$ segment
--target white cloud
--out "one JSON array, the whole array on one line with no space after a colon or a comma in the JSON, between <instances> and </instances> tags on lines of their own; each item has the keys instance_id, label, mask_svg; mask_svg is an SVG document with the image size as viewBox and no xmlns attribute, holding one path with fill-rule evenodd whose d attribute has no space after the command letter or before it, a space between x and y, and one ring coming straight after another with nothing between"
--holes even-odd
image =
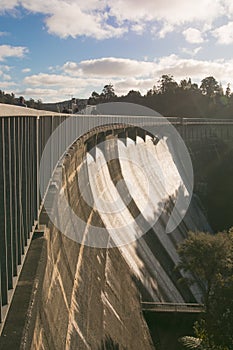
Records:
<instances>
[{"instance_id":1,"label":"white cloud","mask_svg":"<svg viewBox=\"0 0 233 350\"><path fill-rule=\"evenodd\" d=\"M109 24L108 15L105 9L108 1L102 0L88 0L84 2L83 1L69 0L53 0L49 1L45 0L36 1L26 0L22 0L18 3L26 9L32 12L45 14L45 18L44 20L49 33L56 35L62 38L82 36L92 37L98 39L104 39L121 36L128 30L124 25L116 26Z\"/></svg>"},{"instance_id":2,"label":"white cloud","mask_svg":"<svg viewBox=\"0 0 233 350\"><path fill-rule=\"evenodd\" d=\"M130 31L139 34L147 32L163 39L170 32L182 33L188 42L195 45L193 49L187 48L180 49L186 58L182 58L176 55L165 56L152 61L148 59L141 60L111 57L106 57L95 59L84 60L80 62L67 62L62 66L49 67L50 73L32 74L24 78L25 90L28 94L34 92L38 98L61 100L61 96L73 94L88 97L92 90L100 91L106 83L113 82L117 93L126 93L131 89L139 90L143 93L154 85L162 74L173 74L177 80L190 75L194 81L209 75L213 75L222 82L227 81L229 76L233 76L233 60L199 60L194 58L201 49L200 43L205 42L210 32L222 44L233 44L233 22L213 30L213 26L223 14L233 20L233 0L198 0L194 1L180 0L92 0L42 0L38 1L26 0L0 0L1 4L0 12L25 9L33 13L39 13L43 15L47 31L62 38L82 36L95 38L100 40L115 37L121 37ZM27 47L4 45L0 45L0 62L9 57L24 57L28 51ZM7 71L0 68L1 79L9 80L4 83L13 84ZM30 73L29 68L23 68L22 73ZM0 36L6 33L0 32Z\"/></svg>"},{"instance_id":3,"label":"white cloud","mask_svg":"<svg viewBox=\"0 0 233 350\"><path fill-rule=\"evenodd\" d=\"M89 84L99 86L110 81L114 84L119 82L130 81L135 82L138 86L138 82L154 80L155 81L163 74L172 74L178 79L186 76L190 76L194 79L198 79L203 78L208 75L213 75L220 80L228 80L228 76L233 76L233 60L202 60L186 58L182 58L173 54L171 55L162 57L154 61L141 61L119 58L106 58L84 61L79 63L69 62L63 65L64 74L45 74L41 73L37 75L32 75L25 78L24 82L32 86L40 86L44 85L57 86L64 86L69 84L71 87L79 85L84 88Z\"/></svg>"},{"instance_id":4,"label":"white cloud","mask_svg":"<svg viewBox=\"0 0 233 350\"><path fill-rule=\"evenodd\" d=\"M24 83L33 86L58 86L62 86L66 85L70 86L74 86L77 82L76 78L73 78L69 76L62 75L50 74L41 73L37 75L31 75L24 78Z\"/></svg>"},{"instance_id":5,"label":"white cloud","mask_svg":"<svg viewBox=\"0 0 233 350\"><path fill-rule=\"evenodd\" d=\"M11 57L16 57L20 58L24 57L28 50L26 47L16 46L4 45L0 45L0 61L2 61L6 59L4 58Z\"/></svg>"},{"instance_id":6,"label":"white cloud","mask_svg":"<svg viewBox=\"0 0 233 350\"><path fill-rule=\"evenodd\" d=\"M82 98L88 98L93 91L101 92L105 84L109 82L104 79L98 79L94 80L90 78L83 78L81 79L77 78L75 86L59 87L49 88L45 85L41 87L27 87L23 90L17 92L17 94L21 94L27 98L42 99L43 102L56 102L67 99L70 99L71 96ZM113 85L116 92L119 95L128 93L128 91L132 90L139 90L143 93L146 93L154 84L154 79L140 79L130 78L126 79L112 80Z\"/></svg>"},{"instance_id":7,"label":"white cloud","mask_svg":"<svg viewBox=\"0 0 233 350\"><path fill-rule=\"evenodd\" d=\"M156 0L158 1L150 0L139 1L131 0L112 0L107 3L110 3L110 13L120 21L126 20L137 21L143 20L144 21L160 20L174 25L179 24L187 23L198 20L199 21L204 21L208 20L210 23L224 11L224 5L222 1L200 0L193 1L177 0L173 1L167 0Z\"/></svg>"},{"instance_id":8,"label":"white cloud","mask_svg":"<svg viewBox=\"0 0 233 350\"><path fill-rule=\"evenodd\" d=\"M22 68L22 73L28 73L32 70L29 68L24 68L23 70Z\"/></svg>"},{"instance_id":9,"label":"white cloud","mask_svg":"<svg viewBox=\"0 0 233 350\"><path fill-rule=\"evenodd\" d=\"M91 91L98 90L99 86L91 85L90 86L91 81L84 82L78 81L79 84L75 87L69 86L65 87L51 88L45 87L47 86L41 87L27 87L23 90L17 91L17 94L25 96L27 99L31 98L36 99L40 99L44 102L58 102L64 100L70 99L72 95L73 96L81 98L87 98L91 95Z\"/></svg>"},{"instance_id":10,"label":"white cloud","mask_svg":"<svg viewBox=\"0 0 233 350\"><path fill-rule=\"evenodd\" d=\"M0 83L1 89L8 89L10 87L18 85L14 82L10 81L1 81L1 80L0 78ZM6 92L10 92L8 91L3 91Z\"/></svg>"},{"instance_id":11,"label":"white cloud","mask_svg":"<svg viewBox=\"0 0 233 350\"><path fill-rule=\"evenodd\" d=\"M139 35L142 35L145 30L145 24L141 23L142 24L137 23L136 24L132 24L131 29L132 31Z\"/></svg>"},{"instance_id":12,"label":"white cloud","mask_svg":"<svg viewBox=\"0 0 233 350\"><path fill-rule=\"evenodd\" d=\"M69 74L73 74L71 75L75 74L76 75L78 73L82 73L79 70L78 64L75 62L71 62L69 61L67 62L63 65L62 70L65 70L63 71ZM53 70L53 67L51 67L51 70ZM58 69L61 67L55 67Z\"/></svg>"},{"instance_id":13,"label":"white cloud","mask_svg":"<svg viewBox=\"0 0 233 350\"><path fill-rule=\"evenodd\" d=\"M232 0L224 0L224 4L226 9L226 13L228 17L232 17L230 16L233 15L233 4Z\"/></svg>"},{"instance_id":14,"label":"white cloud","mask_svg":"<svg viewBox=\"0 0 233 350\"><path fill-rule=\"evenodd\" d=\"M233 83L233 78L231 81L229 77L233 77L233 60L224 60L226 59L218 60L209 60L185 59L180 57L176 55L172 55L159 58L154 62L150 62L153 66L153 70L147 72L149 76L145 78L141 77L137 79L134 77L124 79L120 79L114 83L116 92L122 94L127 93L130 89L139 90L144 93L154 86L155 86L162 74L169 74L173 75L177 82L187 77L191 77L193 81L198 83L204 78L208 76L214 76L219 82L221 81L224 87L228 82Z\"/></svg>"},{"instance_id":15,"label":"white cloud","mask_svg":"<svg viewBox=\"0 0 233 350\"><path fill-rule=\"evenodd\" d=\"M51 16L46 19L46 24L50 33L55 34L63 38L70 36L74 37L83 35L86 36L93 37L97 39L104 39L114 37L119 37L123 35L127 30L124 26L120 27L115 27L108 24L104 21L104 17L99 13L91 13L91 14L83 12L77 4L60 3L59 7L56 8Z\"/></svg>"},{"instance_id":16,"label":"white cloud","mask_svg":"<svg viewBox=\"0 0 233 350\"><path fill-rule=\"evenodd\" d=\"M200 24L209 25L217 18L231 10L230 0L225 3L221 0L198 0L194 1L180 0L143 0L88 0L84 1L80 0L42 0L38 1L24 0L1 0L1 7L2 11L14 8L19 5L32 12L44 14L45 18L45 22L49 33L54 34L62 38L82 36L93 37L97 39L103 39L122 36L130 29L138 34L142 33L144 29L147 25L153 27L159 21L162 28L158 34L162 38L169 32L178 26L185 24L197 22Z\"/></svg>"},{"instance_id":17,"label":"white cloud","mask_svg":"<svg viewBox=\"0 0 233 350\"><path fill-rule=\"evenodd\" d=\"M27 99L34 98L32 99L37 100L41 99L44 102L59 102L63 100L67 100L71 98L71 96L80 96L80 91L77 89L49 89L45 87L46 88L29 88L31 87L23 89L17 91L15 95L22 95Z\"/></svg>"},{"instance_id":18,"label":"white cloud","mask_svg":"<svg viewBox=\"0 0 233 350\"><path fill-rule=\"evenodd\" d=\"M226 44L224 45L232 44L233 42L233 22L229 22L229 23L218 28L212 31L213 36L216 38L217 38L217 42L220 44Z\"/></svg>"},{"instance_id":19,"label":"white cloud","mask_svg":"<svg viewBox=\"0 0 233 350\"><path fill-rule=\"evenodd\" d=\"M183 34L187 42L194 44L203 43L204 41L201 31L195 28L189 28L185 30L184 29Z\"/></svg>"},{"instance_id":20,"label":"white cloud","mask_svg":"<svg viewBox=\"0 0 233 350\"><path fill-rule=\"evenodd\" d=\"M18 0L1 0L0 13L8 11L14 9L18 4Z\"/></svg>"},{"instance_id":21,"label":"white cloud","mask_svg":"<svg viewBox=\"0 0 233 350\"><path fill-rule=\"evenodd\" d=\"M190 76L194 80L198 80L202 79L207 76L214 76L218 81L227 82L229 81L229 77L233 77L233 60L227 60L223 59L219 60L205 60L189 59L185 59L173 54L173 55L168 56L160 58L157 63L158 63L156 72L159 76L163 74L172 74L177 79L181 79L186 76Z\"/></svg>"},{"instance_id":22,"label":"white cloud","mask_svg":"<svg viewBox=\"0 0 233 350\"><path fill-rule=\"evenodd\" d=\"M72 62L67 62L63 65L62 70L67 74L74 76L79 76L102 77L106 79L106 77L116 78L123 77L135 76L136 77L141 76L145 76L151 74L151 70L154 68L154 64L151 62L120 58L111 57L96 59L81 61L80 63Z\"/></svg>"},{"instance_id":23,"label":"white cloud","mask_svg":"<svg viewBox=\"0 0 233 350\"><path fill-rule=\"evenodd\" d=\"M0 69L0 78L6 81L6 80L9 81L11 80L11 76L8 74L7 74L10 70L11 68L8 66L2 66L1 64Z\"/></svg>"},{"instance_id":24,"label":"white cloud","mask_svg":"<svg viewBox=\"0 0 233 350\"><path fill-rule=\"evenodd\" d=\"M114 86L115 90L115 91L118 95L122 95L126 94L131 90L141 91L141 94L145 94L148 90L152 88L155 83L155 80L151 78L149 79L140 79L131 78L122 80L116 82Z\"/></svg>"},{"instance_id":25,"label":"white cloud","mask_svg":"<svg viewBox=\"0 0 233 350\"><path fill-rule=\"evenodd\" d=\"M229 81L229 77L233 77L233 60L200 60L192 58L182 58L174 54L159 58L155 61L139 61L114 57L89 60L78 62L66 62L60 69L62 74L48 74L42 73L25 77L24 82L26 89L25 95L34 98L40 98L44 101L50 101L66 99L72 95L77 97L88 98L94 90L98 92L102 91L104 85L111 82L114 86L116 93L120 95L127 94L130 89L138 90L143 94L155 85L163 74L172 74L177 81L187 77L191 77L193 81L198 82L207 76L213 76L224 85L229 82L232 83L233 81Z\"/></svg>"},{"instance_id":26,"label":"white cloud","mask_svg":"<svg viewBox=\"0 0 233 350\"><path fill-rule=\"evenodd\" d=\"M32 97L32 95L34 99L41 99L41 98L49 96L49 98L54 97L59 97L59 95L60 91L55 89L37 88L27 88L24 90L18 91L17 94L23 95L26 97ZM52 99L48 100L51 101L51 100Z\"/></svg>"},{"instance_id":27,"label":"white cloud","mask_svg":"<svg viewBox=\"0 0 233 350\"><path fill-rule=\"evenodd\" d=\"M197 47L193 49L183 48L182 47L182 52L188 55L192 56L196 56L198 53L199 52L201 51L202 47L200 46L201 47Z\"/></svg>"},{"instance_id":28,"label":"white cloud","mask_svg":"<svg viewBox=\"0 0 233 350\"><path fill-rule=\"evenodd\" d=\"M150 74L154 67L153 62L149 62L127 59L119 58L110 57L106 58L95 59L82 61L77 65L77 70L82 72L85 75L91 76L118 77L122 77L135 76L133 77L144 76ZM73 67L74 69L74 64Z\"/></svg>"},{"instance_id":29,"label":"white cloud","mask_svg":"<svg viewBox=\"0 0 233 350\"><path fill-rule=\"evenodd\" d=\"M174 25L167 23L165 24L164 24L162 28L158 33L158 34L161 39L165 37L166 35L174 30Z\"/></svg>"},{"instance_id":30,"label":"white cloud","mask_svg":"<svg viewBox=\"0 0 233 350\"><path fill-rule=\"evenodd\" d=\"M7 65L0 65L0 71L8 72L13 68Z\"/></svg>"},{"instance_id":31,"label":"white cloud","mask_svg":"<svg viewBox=\"0 0 233 350\"><path fill-rule=\"evenodd\" d=\"M11 80L11 76L0 71L0 74L1 78L5 80L6 82L6 80L9 81Z\"/></svg>"}]
</instances>

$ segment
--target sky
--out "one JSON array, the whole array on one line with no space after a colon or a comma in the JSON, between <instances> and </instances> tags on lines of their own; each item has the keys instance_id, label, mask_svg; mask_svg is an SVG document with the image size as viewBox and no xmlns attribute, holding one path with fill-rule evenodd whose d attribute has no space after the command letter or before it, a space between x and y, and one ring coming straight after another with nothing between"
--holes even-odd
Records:
<instances>
[{"instance_id":1,"label":"sky","mask_svg":"<svg viewBox=\"0 0 233 350\"><path fill-rule=\"evenodd\" d=\"M233 0L84 0L0 0L0 89L9 93L13 92L17 96L22 95L27 99L40 99L44 102L55 102L73 98L88 98L94 90L100 94L105 84L113 84L117 95L127 94L130 90L139 90L143 95L156 84L162 74L172 74L177 82L182 79L191 77L192 81L198 83L207 76L214 76L225 88L229 82L233 87Z\"/></svg>"}]
</instances>

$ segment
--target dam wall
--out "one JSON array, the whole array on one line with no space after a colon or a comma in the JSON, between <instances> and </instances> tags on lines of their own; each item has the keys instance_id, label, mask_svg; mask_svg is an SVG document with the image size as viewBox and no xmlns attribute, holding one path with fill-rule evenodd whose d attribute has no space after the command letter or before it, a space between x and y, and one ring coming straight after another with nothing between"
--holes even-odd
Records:
<instances>
[{"instance_id":1,"label":"dam wall","mask_svg":"<svg viewBox=\"0 0 233 350\"><path fill-rule=\"evenodd\" d=\"M47 224L43 249L43 256L39 264L22 339L22 349L71 349L77 347L81 349L102 349L110 347L123 349L154 348L141 312L140 299L170 302L199 302L201 298L201 287L197 284L191 288L178 282L184 276L174 268L178 260L177 245L186 237L188 230L211 230L204 214L211 218L213 223L217 221L224 208L224 214L217 227L231 221L232 187L232 122L190 121L170 120L184 139L191 155L194 169L194 189L204 204L204 208L195 194L186 215L175 231L168 236L165 229L178 194L187 194L179 185L179 175L169 143L162 139L154 146L150 133L131 127L116 125L97 128L82 137L69 148L57 169L62 175L61 181L55 172L47 198L51 205L51 211L56 208L55 221L51 222L41 205L38 183L39 162L47 140L58 125L69 116L63 115L52 115L34 110L30 111L19 108L16 112L8 111L8 105L1 120L0 155L3 167L0 173L1 193L0 191L1 219L1 315L4 320L6 307L10 304L13 293L27 249L40 212L40 224ZM140 169L149 179L152 172L156 174L158 163L172 181L161 187L158 176L152 182L150 196L145 195L147 181L141 181ZM101 240L109 243L108 249L86 246L90 225L106 230ZM129 231L123 228L119 236L109 237L108 229L125 222L131 222L132 241L114 248L112 240L122 244ZM67 207L52 204L59 202L61 188L73 212L86 224L78 230ZM112 197L117 196L123 212L115 220L104 214L107 206L117 210L113 205ZM100 197L104 199L97 211L93 202ZM77 123L84 123L86 117L75 116ZM58 229L56 220L63 222L62 234ZM84 239L77 242L71 232ZM143 212L145 203L149 203L150 210ZM54 165L48 162L48 169ZM143 235L144 226L148 229ZM108 141L104 146L101 141Z\"/></svg>"},{"instance_id":2,"label":"dam wall","mask_svg":"<svg viewBox=\"0 0 233 350\"><path fill-rule=\"evenodd\" d=\"M192 203L188 213L181 224L172 235L166 235L165 228L170 214L158 212L158 205L174 205L168 197L173 197L174 203L180 186L179 175L165 140L161 140L155 146L150 135L139 129L135 132L132 128L116 125L98 130L93 130L76 141L69 149L54 174L47 197L47 211L41 210L40 225L46 224L46 259L43 263L34 295L34 308L30 311L35 315L24 333L24 349L40 348L45 349L105 349L106 344L112 344L120 349L154 349L149 332L142 314L140 301L143 299L172 302L199 302L201 298L201 289L198 285L191 287L178 284L183 274L174 269L178 261L177 244L187 235L187 228L207 228L208 224L196 202ZM135 168L136 164L145 172L148 178L154 173L157 163L153 164L156 159L167 173L169 180L165 187L160 182L159 177L155 177L150 194L152 198L147 197L146 187L139 175L140 169ZM108 242L105 248L89 246L88 236L91 226L105 229L100 238L103 245ZM104 210L106 202L112 213L116 201L122 209L108 216ZM86 224L78 228L68 207ZM143 229L157 214L158 220L142 235ZM108 234L115 225L120 225L119 236ZM97 209L95 203L100 196L106 196ZM132 221L133 226L125 228L121 221ZM150 211L144 211L143 204L149 201ZM66 207L61 201L62 192L67 199ZM148 155L152 156L152 169L148 165ZM119 202L111 199L116 190ZM126 245L125 240L130 230L132 235ZM62 220L62 234L57 228ZM120 181L124 182L122 187L117 187ZM51 221L47 215L50 208ZM78 243L75 235L82 239ZM142 217L137 221L138 216L142 212ZM114 248L114 240L118 244Z\"/></svg>"},{"instance_id":3,"label":"dam wall","mask_svg":"<svg viewBox=\"0 0 233 350\"><path fill-rule=\"evenodd\" d=\"M62 208L62 212L56 212L57 221L62 218L66 232L62 234L52 222L47 222L48 229L46 233L46 260L43 264L40 280L41 287L37 287L41 291L35 294L35 299L40 298L33 312L36 316L24 335L25 342L24 349L102 349L154 349L148 329L142 314L140 302L140 294L135 283L135 276L118 248L97 248L78 243L67 237L72 229L72 224L65 208ZM81 139L67 152L62 168L62 186L69 200L69 204L76 213L87 224L82 233L84 244L86 232L90 224L104 226L100 216L94 209L94 203L88 181L85 193L89 193L90 202L88 206L82 197L75 174L82 165L84 173L88 174L88 164L82 161L87 150L93 142L97 140L96 135L85 139ZM53 189L49 194L54 201L59 201L59 194ZM40 223L44 224L46 220L46 214L42 210ZM53 181L57 180L55 172Z\"/></svg>"}]
</instances>

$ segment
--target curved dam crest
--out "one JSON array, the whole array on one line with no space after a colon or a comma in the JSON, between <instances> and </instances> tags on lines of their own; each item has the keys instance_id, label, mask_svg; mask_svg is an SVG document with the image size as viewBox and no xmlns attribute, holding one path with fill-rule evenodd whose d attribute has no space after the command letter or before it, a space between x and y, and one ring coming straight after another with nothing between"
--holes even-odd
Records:
<instances>
[{"instance_id":1,"label":"curved dam crest","mask_svg":"<svg viewBox=\"0 0 233 350\"><path fill-rule=\"evenodd\" d=\"M137 136L136 143L129 139L119 141L117 133L105 133L102 137L107 141L102 148L100 143L95 152L87 152L87 142L96 142L96 130L92 130L92 134L82 137L74 143L63 160L59 165L57 170L62 172L62 183L51 186L46 199L51 205L55 224L48 220L46 213L41 213L41 223L47 223L45 251L38 272L39 285L35 289L35 306L32 312L34 316L25 333L25 349L104 349L103 345L108 343L123 349L154 349L141 309L140 299L173 302L200 302L201 290L197 284L191 288L180 284L181 272L173 270L179 258L176 251L178 243L185 238L187 229L205 229L209 228L204 216L195 201L191 203L189 210L180 226L171 234L166 234L165 228L179 191L186 195L186 189L182 187L182 181L171 153L166 139L162 140L155 146L150 137L141 138ZM105 233L100 239L108 241L109 248L97 248L84 245L90 225L102 228ZM68 208L52 204L59 201L61 194L66 196L68 204L74 213L86 223L85 227L75 228ZM121 244L129 233L133 242L116 247L110 242L117 238ZM120 229L120 238L108 233L117 225ZM72 234L78 230L82 231L78 233L83 239L80 245ZM56 228L56 221L62 221L65 235ZM141 172L145 177L142 181L139 172L135 171L136 164L140 165ZM98 203L98 211L94 202L99 198L103 198ZM56 183L57 179L55 171L52 183ZM126 229L131 219L130 233ZM160 175L164 172L168 175L165 179ZM141 233L146 226L147 230L146 235ZM153 227L148 223L154 219ZM112 209L115 214L110 216ZM156 172L159 164L160 171ZM149 196L147 191L149 185Z\"/></svg>"}]
</instances>

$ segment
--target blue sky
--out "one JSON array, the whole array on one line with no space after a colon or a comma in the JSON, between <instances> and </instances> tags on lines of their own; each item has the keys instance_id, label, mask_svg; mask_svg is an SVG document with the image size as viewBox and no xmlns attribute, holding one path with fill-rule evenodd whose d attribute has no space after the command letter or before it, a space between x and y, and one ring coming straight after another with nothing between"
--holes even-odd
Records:
<instances>
[{"instance_id":1,"label":"blue sky","mask_svg":"<svg viewBox=\"0 0 233 350\"><path fill-rule=\"evenodd\" d=\"M131 89L140 90L143 94L157 83L161 74L172 74L178 82L182 79L191 77L193 81L198 83L206 76L213 75L225 88L228 82L233 84L233 0L172 0L49 0L34 1L30 0L0 0L0 89L7 92L14 92L17 96L22 94L27 98L42 99L43 102L55 102L73 97L88 98L93 90L100 92L105 84L112 82L118 95L125 94Z\"/></svg>"}]
</instances>

